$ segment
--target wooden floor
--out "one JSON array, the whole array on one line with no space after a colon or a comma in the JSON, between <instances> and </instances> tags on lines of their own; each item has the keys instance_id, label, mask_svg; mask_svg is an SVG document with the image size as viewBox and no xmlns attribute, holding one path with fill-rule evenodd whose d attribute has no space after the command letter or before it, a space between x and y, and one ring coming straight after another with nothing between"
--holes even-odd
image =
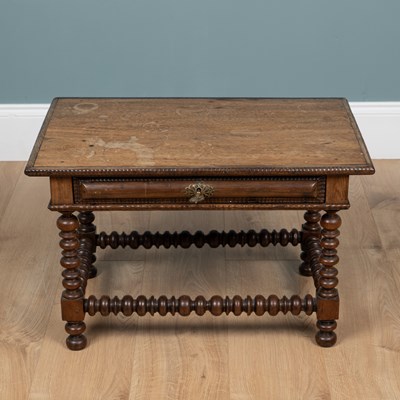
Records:
<instances>
[{"instance_id":1,"label":"wooden floor","mask_svg":"<svg viewBox=\"0 0 400 400\"><path fill-rule=\"evenodd\" d=\"M236 400L293 399L400 399L400 161L376 161L377 174L371 177L351 177L351 210L342 212L343 224L339 252L341 259L340 270L341 318L338 325L338 343L334 348L323 349L314 344L315 316L239 317L150 317L87 317L89 346L82 352L69 352L64 345L65 335L59 305L61 291L58 238L55 223L57 215L46 209L49 198L47 178L30 178L23 176L23 163L0 163L0 389L0 400L116 399L155 400L228 399ZM283 295L314 293L311 280L297 274L299 248L207 249L138 250L98 251L99 276L89 283L87 293L118 295L128 294L162 295L200 294ZM100 230L195 230L299 227L302 222L302 212L234 212L204 213L153 212L129 213L99 213L96 222Z\"/></svg>"}]
</instances>

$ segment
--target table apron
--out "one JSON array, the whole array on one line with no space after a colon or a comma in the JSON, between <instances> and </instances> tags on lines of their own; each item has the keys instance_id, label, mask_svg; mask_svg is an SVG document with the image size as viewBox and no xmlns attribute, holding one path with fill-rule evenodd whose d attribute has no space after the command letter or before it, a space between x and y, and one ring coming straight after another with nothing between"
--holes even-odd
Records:
<instances>
[{"instance_id":1,"label":"table apron","mask_svg":"<svg viewBox=\"0 0 400 400\"><path fill-rule=\"evenodd\" d=\"M348 193L349 176L320 176L244 178L218 178L206 177L202 179L192 178L183 179L169 178L133 178L117 177L113 178L79 177L50 177L51 194L50 209L58 211L103 210L207 210L234 209L294 209L337 210L349 208ZM205 187L208 191L197 194L192 190L197 187Z\"/></svg>"}]
</instances>

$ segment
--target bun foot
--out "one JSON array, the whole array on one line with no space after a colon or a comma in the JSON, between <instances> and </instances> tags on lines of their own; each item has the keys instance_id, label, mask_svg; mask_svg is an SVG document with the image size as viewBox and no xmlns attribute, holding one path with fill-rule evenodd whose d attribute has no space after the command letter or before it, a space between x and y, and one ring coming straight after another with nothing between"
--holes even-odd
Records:
<instances>
[{"instance_id":1,"label":"bun foot","mask_svg":"<svg viewBox=\"0 0 400 400\"><path fill-rule=\"evenodd\" d=\"M299 273L303 276L312 276L313 274L310 265L303 262L299 267Z\"/></svg>"},{"instance_id":2,"label":"bun foot","mask_svg":"<svg viewBox=\"0 0 400 400\"><path fill-rule=\"evenodd\" d=\"M66 340L67 347L71 350L77 351L85 348L87 344L87 337L82 333L86 330L86 326L84 322L68 322L65 326L66 331L69 335Z\"/></svg>"},{"instance_id":3,"label":"bun foot","mask_svg":"<svg viewBox=\"0 0 400 400\"><path fill-rule=\"evenodd\" d=\"M88 278L91 279L97 276L97 269L96 267L92 265L89 270Z\"/></svg>"},{"instance_id":4,"label":"bun foot","mask_svg":"<svg viewBox=\"0 0 400 400\"><path fill-rule=\"evenodd\" d=\"M336 321L332 320L334 321L318 321L316 326L320 329L315 336L317 344L322 347L332 347L337 341L337 336L335 332L334 333L334 329L336 329L337 325Z\"/></svg>"},{"instance_id":5,"label":"bun foot","mask_svg":"<svg viewBox=\"0 0 400 400\"><path fill-rule=\"evenodd\" d=\"M77 351L81 350L85 348L87 344L87 339L85 335L81 335L77 336L68 336L66 340L66 342L68 349L75 351Z\"/></svg>"}]
</instances>

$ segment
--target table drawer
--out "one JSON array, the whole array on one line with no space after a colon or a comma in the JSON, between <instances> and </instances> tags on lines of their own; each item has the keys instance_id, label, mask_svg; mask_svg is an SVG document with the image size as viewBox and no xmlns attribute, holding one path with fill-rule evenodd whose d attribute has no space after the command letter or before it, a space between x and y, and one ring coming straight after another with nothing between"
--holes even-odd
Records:
<instances>
[{"instance_id":1,"label":"table drawer","mask_svg":"<svg viewBox=\"0 0 400 400\"><path fill-rule=\"evenodd\" d=\"M325 199L325 177L269 177L265 178L224 178L218 179L214 178L192 179L140 179L118 178L101 179L97 178L74 178L74 195L75 203L85 204L124 203L137 203L189 204L208 203L212 204L253 203L259 204L272 203L323 203Z\"/></svg>"}]
</instances>

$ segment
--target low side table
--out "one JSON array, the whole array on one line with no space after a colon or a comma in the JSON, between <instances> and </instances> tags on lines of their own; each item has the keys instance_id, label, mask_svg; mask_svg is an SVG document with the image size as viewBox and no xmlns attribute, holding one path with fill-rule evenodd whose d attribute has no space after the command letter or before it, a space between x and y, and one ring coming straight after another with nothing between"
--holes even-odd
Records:
<instances>
[{"instance_id":1,"label":"low side table","mask_svg":"<svg viewBox=\"0 0 400 400\"><path fill-rule=\"evenodd\" d=\"M213 315L251 313L261 316L290 312L295 315L316 313L317 325L316 342L326 348L335 344L339 304L337 271L340 218L338 211L349 207L348 194L349 176L356 174L374 174L374 168L346 99L292 99L86 98L55 98L51 105L25 171L29 176L49 176L51 193L50 210L61 212L57 222L61 239L64 290L61 297L62 319L66 321L67 345L70 350L81 350L86 346L85 315L116 313L146 315L174 313L186 316L193 312L200 316L208 311ZM139 295L118 297L86 295L87 280L96 276L95 253L97 248L128 246L136 250L140 245L147 249L153 246L209 247L244 245L254 246L285 245L289 244L302 246L300 273L313 278L316 290L315 295L283 297L258 295L245 297L216 295L209 300L200 294L194 299L186 295L170 298ZM96 233L94 212L120 210L216 210L305 209L305 222L300 229L273 231L225 232L137 233Z\"/></svg>"}]
</instances>

